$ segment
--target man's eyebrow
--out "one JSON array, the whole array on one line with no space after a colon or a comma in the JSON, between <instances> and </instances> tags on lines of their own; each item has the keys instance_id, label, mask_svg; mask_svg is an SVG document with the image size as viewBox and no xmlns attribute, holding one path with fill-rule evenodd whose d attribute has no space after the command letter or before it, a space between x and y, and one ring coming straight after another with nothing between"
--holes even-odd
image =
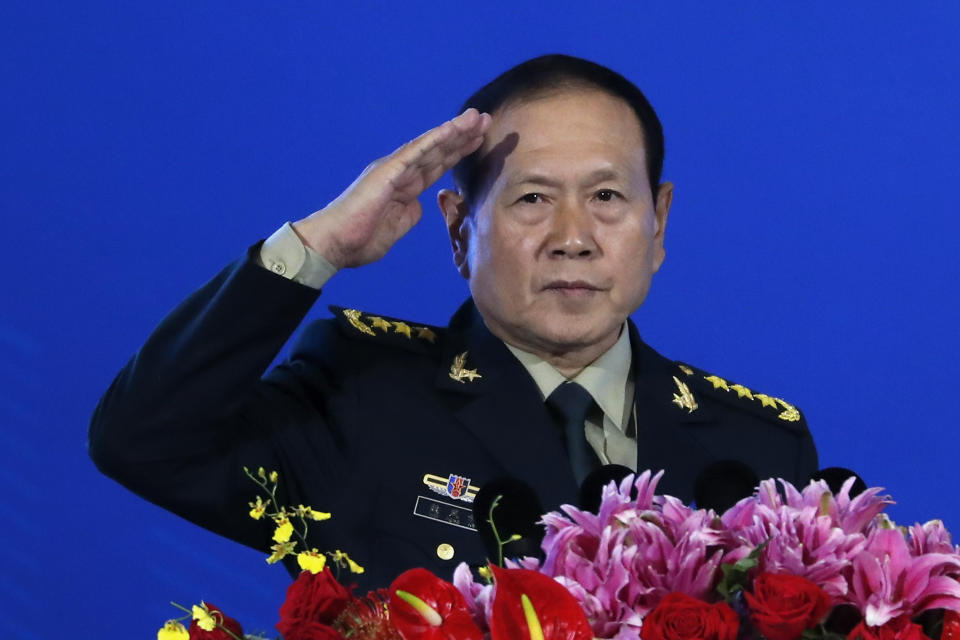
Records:
<instances>
[{"instance_id":1,"label":"man's eyebrow","mask_svg":"<svg viewBox=\"0 0 960 640\"><path fill-rule=\"evenodd\" d=\"M603 167L595 170L586 176L582 182L582 186L592 186L601 182L608 181L617 180L622 178L622 174L613 168L607 167Z\"/></svg>"},{"instance_id":2,"label":"man's eyebrow","mask_svg":"<svg viewBox=\"0 0 960 640\"><path fill-rule=\"evenodd\" d=\"M507 182L506 187L513 187L524 184L529 184L546 186L551 187L558 187L562 186L562 181L550 177L539 173L520 173L513 177ZM581 186L591 186L604 181L621 179L621 173L614 169L609 167L603 167L595 170L588 174L581 182Z\"/></svg>"},{"instance_id":3,"label":"man's eyebrow","mask_svg":"<svg viewBox=\"0 0 960 640\"><path fill-rule=\"evenodd\" d=\"M511 178L507 183L507 187L514 187L523 184L531 184L552 187L557 187L561 186L561 182L542 174L530 173L521 173Z\"/></svg>"}]
</instances>

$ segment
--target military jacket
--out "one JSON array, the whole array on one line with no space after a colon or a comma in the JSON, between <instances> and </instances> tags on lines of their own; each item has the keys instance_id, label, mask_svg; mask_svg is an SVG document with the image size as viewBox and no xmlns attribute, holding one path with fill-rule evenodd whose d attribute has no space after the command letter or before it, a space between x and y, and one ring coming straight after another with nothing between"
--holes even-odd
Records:
<instances>
[{"instance_id":1,"label":"military jacket","mask_svg":"<svg viewBox=\"0 0 960 640\"><path fill-rule=\"evenodd\" d=\"M321 550L342 549L367 568L360 587L387 586L395 574L420 565L448 579L459 561L480 565L485 558L470 503L484 483L509 475L532 486L546 511L578 499L561 432L550 419L534 381L501 341L488 331L471 301L467 301L444 328L333 306L333 317L306 325L287 360L267 371L273 359L316 300L318 292L273 274L254 263L255 245L247 257L228 267L169 314L117 377L95 410L90 429L90 453L100 469L143 497L221 535L267 552L272 543L273 524L249 517L250 504L259 491L242 468L276 470L279 475L278 503L285 506L305 505L332 514L330 521L310 523L309 544ZM631 321L639 469L666 470L658 490L691 501L695 477L706 465L719 460L741 460L763 477L781 477L800 484L818 467L815 448L801 412L787 402L664 357L643 342Z\"/></svg>"}]
</instances>

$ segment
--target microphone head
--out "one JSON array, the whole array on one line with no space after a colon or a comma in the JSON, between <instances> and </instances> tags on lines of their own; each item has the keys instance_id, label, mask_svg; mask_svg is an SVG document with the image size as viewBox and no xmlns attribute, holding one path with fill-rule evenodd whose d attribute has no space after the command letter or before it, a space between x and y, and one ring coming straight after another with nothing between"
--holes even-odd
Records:
<instances>
[{"instance_id":1,"label":"microphone head","mask_svg":"<svg viewBox=\"0 0 960 640\"><path fill-rule=\"evenodd\" d=\"M490 560L496 561L499 551L493 527L490 522L490 510L495 500L499 499L492 513L492 519L501 540L505 541L514 535L519 535L520 539L503 544L503 557L539 556L541 551L540 547L545 531L541 525L537 524L543 512L538 496L528 484L516 478L506 477L484 483L473 502L474 521Z\"/></svg>"},{"instance_id":2,"label":"microphone head","mask_svg":"<svg viewBox=\"0 0 960 640\"><path fill-rule=\"evenodd\" d=\"M608 464L595 469L586 476L580 488L578 505L580 509L588 512L595 513L599 510L602 498L602 491L611 481L620 482L627 476L635 472L631 469L623 465L613 464ZM632 490L634 500L636 497L636 489Z\"/></svg>"},{"instance_id":3,"label":"microphone head","mask_svg":"<svg viewBox=\"0 0 960 640\"><path fill-rule=\"evenodd\" d=\"M850 477L856 478L849 494L851 498L863 492L868 488L864 480L857 474L851 470L840 467L828 467L815 472L810 476L810 480L823 480L834 494L838 493L841 489L843 485Z\"/></svg>"},{"instance_id":4,"label":"microphone head","mask_svg":"<svg viewBox=\"0 0 960 640\"><path fill-rule=\"evenodd\" d=\"M694 491L694 497L697 508L712 509L718 513L722 513L742 499L751 496L759 483L759 478L750 466L738 460L722 460L713 462L702 469L695 482Z\"/></svg>"}]
</instances>

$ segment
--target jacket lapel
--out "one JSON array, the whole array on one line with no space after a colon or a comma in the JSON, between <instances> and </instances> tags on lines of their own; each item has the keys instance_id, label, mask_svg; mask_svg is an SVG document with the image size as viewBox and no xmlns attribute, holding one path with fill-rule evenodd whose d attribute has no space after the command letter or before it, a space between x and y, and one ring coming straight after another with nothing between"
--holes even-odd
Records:
<instances>
[{"instance_id":1,"label":"jacket lapel","mask_svg":"<svg viewBox=\"0 0 960 640\"><path fill-rule=\"evenodd\" d=\"M698 474L714 457L693 434L691 430L711 424L715 419L707 407L700 405L692 412L674 402L674 396L680 393L680 387L674 377L681 383L686 375L677 364L665 358L642 341L634 324L630 321L635 387L635 404L637 419L637 447L638 471L649 469L655 472L664 469L665 473L658 487L658 492L673 495L687 502L693 499L693 484Z\"/></svg>"},{"instance_id":2,"label":"jacket lapel","mask_svg":"<svg viewBox=\"0 0 960 640\"><path fill-rule=\"evenodd\" d=\"M559 431L549 416L538 388L526 370L499 338L490 333L472 302L468 300L451 320L436 381L438 387L451 395L454 415L481 443L488 453L495 458L502 468L502 475L520 479L529 484L540 498L544 510L554 509L562 503L576 503L578 488L568 464L566 451ZM457 376L457 367L468 372Z\"/></svg>"}]
</instances>

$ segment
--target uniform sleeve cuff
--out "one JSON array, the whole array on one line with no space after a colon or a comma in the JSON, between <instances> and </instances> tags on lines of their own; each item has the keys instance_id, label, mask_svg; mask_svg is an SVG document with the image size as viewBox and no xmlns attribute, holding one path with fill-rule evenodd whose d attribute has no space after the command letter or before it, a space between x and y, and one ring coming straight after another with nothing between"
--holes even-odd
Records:
<instances>
[{"instance_id":1,"label":"uniform sleeve cuff","mask_svg":"<svg viewBox=\"0 0 960 640\"><path fill-rule=\"evenodd\" d=\"M262 267L286 278L315 289L320 289L338 270L318 253L303 244L288 221L265 241L259 253L259 262Z\"/></svg>"}]
</instances>

